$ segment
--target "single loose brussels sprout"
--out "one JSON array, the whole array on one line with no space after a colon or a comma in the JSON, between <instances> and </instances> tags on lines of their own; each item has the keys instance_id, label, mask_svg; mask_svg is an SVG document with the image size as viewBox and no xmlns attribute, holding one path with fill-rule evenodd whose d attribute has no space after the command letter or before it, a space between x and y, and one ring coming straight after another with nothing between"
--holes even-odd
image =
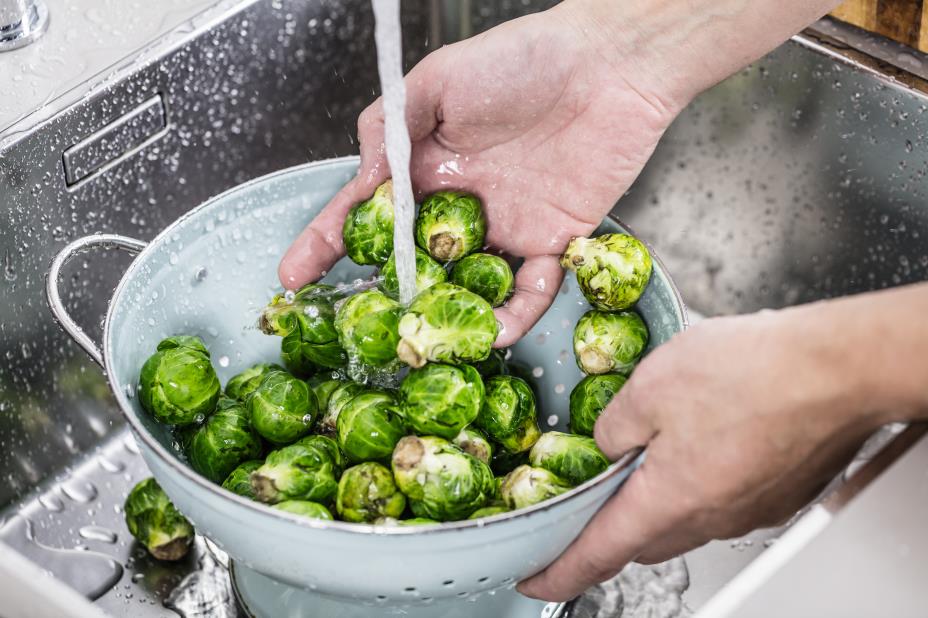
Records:
<instances>
[{"instance_id":1,"label":"single loose brussels sprout","mask_svg":"<svg viewBox=\"0 0 928 618\"><path fill-rule=\"evenodd\" d=\"M489 506L481 508L472 513L468 518L472 520L485 517L489 517L503 513L510 512L509 507L498 505L496 506Z\"/></svg>"},{"instance_id":2,"label":"single loose brussels sprout","mask_svg":"<svg viewBox=\"0 0 928 618\"><path fill-rule=\"evenodd\" d=\"M522 465L511 472L504 478L500 488L501 495L504 502L510 509L518 509L533 505L571 490L570 484L544 468L537 468L527 465Z\"/></svg>"},{"instance_id":3,"label":"single loose brussels sprout","mask_svg":"<svg viewBox=\"0 0 928 618\"><path fill-rule=\"evenodd\" d=\"M572 432L579 435L592 436L596 420L609 402L625 383L626 378L618 374L602 374L586 376L578 383L571 392L569 401L570 417L569 425Z\"/></svg>"},{"instance_id":4,"label":"single loose brussels sprout","mask_svg":"<svg viewBox=\"0 0 928 618\"><path fill-rule=\"evenodd\" d=\"M321 284L308 284L291 296L280 294L276 295L262 312L258 322L259 328L266 334L283 337L281 344L281 356L289 370L302 376L310 375L317 367L334 369L343 366L346 361L345 353L340 344L334 324L335 318L334 304L343 296L332 286Z\"/></svg>"},{"instance_id":5,"label":"single loose brussels sprout","mask_svg":"<svg viewBox=\"0 0 928 618\"><path fill-rule=\"evenodd\" d=\"M514 277L508 263L501 257L484 253L475 253L465 257L455 264L450 276L450 281L479 295L495 308L501 305L509 298L513 290Z\"/></svg>"},{"instance_id":6,"label":"single loose brussels sprout","mask_svg":"<svg viewBox=\"0 0 928 618\"><path fill-rule=\"evenodd\" d=\"M187 455L193 469L215 483L220 483L243 461L256 458L260 455L262 448L261 439L252 427L249 412L241 402L227 398L220 401L219 408L201 425L197 428L190 440L187 449Z\"/></svg>"},{"instance_id":7,"label":"single loose brussels sprout","mask_svg":"<svg viewBox=\"0 0 928 618\"><path fill-rule=\"evenodd\" d=\"M442 191L429 196L424 200L418 214L415 225L416 243L434 258L441 262L455 261L483 247L486 230L486 222L480 201L475 196L464 193L451 191Z\"/></svg>"},{"instance_id":8,"label":"single loose brussels sprout","mask_svg":"<svg viewBox=\"0 0 928 618\"><path fill-rule=\"evenodd\" d=\"M608 311L617 311L629 308L637 301L647 286L652 270L652 259L645 245L637 239L626 234L612 233L593 238L576 237L571 240L560 261L562 268L576 271L577 280L582 293L595 308Z\"/></svg>"},{"instance_id":9,"label":"single loose brussels sprout","mask_svg":"<svg viewBox=\"0 0 928 618\"><path fill-rule=\"evenodd\" d=\"M511 373L506 360L507 350L499 349L492 349L490 353L486 359L473 363L473 365L484 379L496 375L508 375Z\"/></svg>"},{"instance_id":10,"label":"single loose brussels sprout","mask_svg":"<svg viewBox=\"0 0 928 618\"><path fill-rule=\"evenodd\" d=\"M398 302L388 297L378 290L370 289L350 297L338 309L335 320L335 325L341 344L350 358L363 365L392 371L398 368L397 358L398 326L402 308Z\"/></svg>"},{"instance_id":11,"label":"single loose brussels sprout","mask_svg":"<svg viewBox=\"0 0 928 618\"><path fill-rule=\"evenodd\" d=\"M441 283L433 286L416 296L399 322L400 341L396 351L402 361L415 368L422 367L427 361L457 364L481 361L487 358L498 333L498 325L491 306L481 297L465 289L450 283Z\"/></svg>"},{"instance_id":12,"label":"single loose brussels sprout","mask_svg":"<svg viewBox=\"0 0 928 618\"><path fill-rule=\"evenodd\" d=\"M253 500L257 500L250 480L251 474L263 464L263 460L256 459L243 462L236 467L222 483L222 487L236 494Z\"/></svg>"},{"instance_id":13,"label":"single loose brussels sprout","mask_svg":"<svg viewBox=\"0 0 928 618\"><path fill-rule=\"evenodd\" d=\"M608 469L609 461L597 446L594 438L552 431L543 434L532 448L529 455L530 464L534 467L545 469L574 486L579 485Z\"/></svg>"},{"instance_id":14,"label":"single loose brussels sprout","mask_svg":"<svg viewBox=\"0 0 928 618\"><path fill-rule=\"evenodd\" d=\"M148 478L138 483L130 492L124 504L124 511L127 528L134 537L147 548L150 554L157 559L173 561L183 558L187 553L194 538L194 529L186 518L177 510L163 490L154 478Z\"/></svg>"},{"instance_id":15,"label":"single loose brussels sprout","mask_svg":"<svg viewBox=\"0 0 928 618\"><path fill-rule=\"evenodd\" d=\"M435 435L451 440L475 419L481 408L484 397L484 385L477 370L468 365L427 364L423 367L411 370L400 385L399 391L403 417L410 428L420 435Z\"/></svg>"},{"instance_id":16,"label":"single loose brussels sprout","mask_svg":"<svg viewBox=\"0 0 928 618\"><path fill-rule=\"evenodd\" d=\"M260 501L273 504L288 500L306 500L327 504L331 503L337 493L337 481L343 468L333 457L333 451L337 453L337 445L328 438L321 436L309 436L292 444L269 453L264 463L251 474L251 482L256 498Z\"/></svg>"},{"instance_id":17,"label":"single loose brussels sprout","mask_svg":"<svg viewBox=\"0 0 928 618\"><path fill-rule=\"evenodd\" d=\"M318 406L314 393L305 382L283 371L273 371L266 374L261 383L248 399L247 406L251 416L252 425L259 434L273 443L284 444L291 442L309 433L318 414Z\"/></svg>"},{"instance_id":18,"label":"single loose brussels sprout","mask_svg":"<svg viewBox=\"0 0 928 618\"><path fill-rule=\"evenodd\" d=\"M458 447L485 463L490 464L493 454L493 450L491 444L479 430L470 427L466 427L451 441Z\"/></svg>"},{"instance_id":19,"label":"single loose brussels sprout","mask_svg":"<svg viewBox=\"0 0 928 618\"><path fill-rule=\"evenodd\" d=\"M519 466L528 463L528 450L516 453L509 452L500 445L491 443L493 450L492 458L490 463L492 471L498 476L504 476Z\"/></svg>"},{"instance_id":20,"label":"single loose brussels sprout","mask_svg":"<svg viewBox=\"0 0 928 618\"><path fill-rule=\"evenodd\" d=\"M444 267L430 257L427 253L416 247L415 251L416 269L416 293L423 291L435 284L445 282L448 276ZM389 258L381 270L382 281L380 287L383 292L395 300L399 295L399 283L397 278L394 253Z\"/></svg>"},{"instance_id":21,"label":"single loose brussels sprout","mask_svg":"<svg viewBox=\"0 0 928 618\"><path fill-rule=\"evenodd\" d=\"M476 426L484 431L489 438L498 443L506 450L512 453L528 451L541 435L537 420L534 394L528 384L523 380L514 376L493 376L486 380L486 392L483 407L474 422Z\"/></svg>"},{"instance_id":22,"label":"single loose brussels sprout","mask_svg":"<svg viewBox=\"0 0 928 618\"><path fill-rule=\"evenodd\" d=\"M583 372L591 375L613 373L629 374L639 359L647 344L649 335L646 325L637 313L631 312L609 313L592 309L584 314L577 323L574 333L573 342L575 355L578 366Z\"/></svg>"},{"instance_id":23,"label":"single loose brussels sprout","mask_svg":"<svg viewBox=\"0 0 928 618\"><path fill-rule=\"evenodd\" d=\"M397 445L392 458L392 467L396 484L409 499L413 515L444 521L465 519L477 509L485 505L494 492L494 479L489 466L444 439L433 436L405 436Z\"/></svg>"},{"instance_id":24,"label":"single loose brussels sprout","mask_svg":"<svg viewBox=\"0 0 928 618\"><path fill-rule=\"evenodd\" d=\"M164 339L158 344L156 353L147 359L141 370L138 393L141 405L158 420L169 425L183 425L201 421L214 410L221 391L220 383L216 373L210 362L208 350L198 337L186 336L177 336Z\"/></svg>"},{"instance_id":25,"label":"single loose brussels sprout","mask_svg":"<svg viewBox=\"0 0 928 618\"><path fill-rule=\"evenodd\" d=\"M248 368L231 378L226 384L225 393L228 397L244 402L251 393L256 389L263 379L266 374L273 370L282 371L284 368L276 364L264 363L260 363Z\"/></svg>"},{"instance_id":26,"label":"single loose brussels sprout","mask_svg":"<svg viewBox=\"0 0 928 618\"><path fill-rule=\"evenodd\" d=\"M338 444L350 462L379 461L388 461L397 443L406 433L402 418L397 412L397 403L393 395L382 391L365 391L352 398L342 407L336 421Z\"/></svg>"},{"instance_id":27,"label":"single loose brussels sprout","mask_svg":"<svg viewBox=\"0 0 928 618\"><path fill-rule=\"evenodd\" d=\"M354 206L349 212L343 224L343 239L347 254L351 260L360 265L383 265L393 251L394 221L393 184L389 179L378 187L371 198Z\"/></svg>"},{"instance_id":28,"label":"single loose brussels sprout","mask_svg":"<svg viewBox=\"0 0 928 618\"><path fill-rule=\"evenodd\" d=\"M342 519L352 522L372 522L382 517L399 518L406 507L406 496L397 488L391 470L376 462L365 462L345 470L339 482L335 508Z\"/></svg>"},{"instance_id":29,"label":"single loose brussels sprout","mask_svg":"<svg viewBox=\"0 0 928 618\"><path fill-rule=\"evenodd\" d=\"M335 434L337 430L337 419L344 405L354 397L367 389L363 385L355 382L345 382L335 387L329 396L325 411L319 423L319 432L326 434Z\"/></svg>"},{"instance_id":30,"label":"single loose brussels sprout","mask_svg":"<svg viewBox=\"0 0 928 618\"><path fill-rule=\"evenodd\" d=\"M329 510L324 506L316 502L303 500L287 500L274 505L274 508L283 511L310 518L328 520L334 520L334 518Z\"/></svg>"}]
</instances>

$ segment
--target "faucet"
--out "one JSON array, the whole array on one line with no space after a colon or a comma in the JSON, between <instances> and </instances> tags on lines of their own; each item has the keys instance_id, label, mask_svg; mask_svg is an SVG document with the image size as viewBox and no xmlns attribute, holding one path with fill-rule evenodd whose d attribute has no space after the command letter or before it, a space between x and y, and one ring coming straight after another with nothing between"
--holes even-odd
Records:
<instances>
[{"instance_id":1,"label":"faucet","mask_svg":"<svg viewBox=\"0 0 928 618\"><path fill-rule=\"evenodd\" d=\"M45 31L48 25L49 19L48 9L42 0L0 0L0 52L12 50L29 44L39 38Z\"/></svg>"}]
</instances>

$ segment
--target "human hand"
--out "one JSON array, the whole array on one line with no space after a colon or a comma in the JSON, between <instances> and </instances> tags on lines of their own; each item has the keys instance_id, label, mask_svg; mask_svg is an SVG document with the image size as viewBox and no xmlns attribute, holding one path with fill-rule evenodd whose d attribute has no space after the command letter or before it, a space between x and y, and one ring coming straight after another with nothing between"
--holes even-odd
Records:
<instances>
[{"instance_id":1,"label":"human hand","mask_svg":"<svg viewBox=\"0 0 928 618\"><path fill-rule=\"evenodd\" d=\"M653 94L658 89L632 70L634 57L630 50L618 66L611 46L605 48L590 24L565 7L511 21L473 38L435 51L417 65L406 78L407 100L406 114L412 142L411 178L418 196L447 188L470 191L481 197L488 220L487 241L491 249L525 259L515 278L515 292L507 304L495 311L502 326L496 347L508 346L518 340L548 308L564 277L557 260L571 237L591 233L637 176L667 125L687 101L672 101ZM291 289L321 277L344 252L341 230L348 209L368 197L390 174L383 147L384 123L380 99L362 113L358 123L361 163L357 177L342 189L293 244L280 264L279 275L284 286Z\"/></svg>"},{"instance_id":2,"label":"human hand","mask_svg":"<svg viewBox=\"0 0 928 618\"><path fill-rule=\"evenodd\" d=\"M903 403L878 398L881 380L872 364L883 361L871 348L892 343L877 332L887 315L881 309L854 299L746 316L709 319L678 335L645 358L597 421L594 438L607 456L614 460L634 447L647 445L646 461L594 517L578 538L548 569L518 585L525 595L553 601L566 601L619 572L628 562L657 563L715 539L738 537L757 527L779 524L809 502L848 463L864 439L888 418L881 416L886 408L905 409ZM917 392L917 380L903 386L901 379L886 392ZM861 363L861 351L869 353ZM860 316L871 316L866 324Z\"/></svg>"}]
</instances>

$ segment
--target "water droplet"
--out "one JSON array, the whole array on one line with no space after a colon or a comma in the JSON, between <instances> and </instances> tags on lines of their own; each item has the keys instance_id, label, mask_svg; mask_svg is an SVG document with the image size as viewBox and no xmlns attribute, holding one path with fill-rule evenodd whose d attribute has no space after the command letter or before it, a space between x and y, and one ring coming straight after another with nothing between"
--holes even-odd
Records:
<instances>
[{"instance_id":1,"label":"water droplet","mask_svg":"<svg viewBox=\"0 0 928 618\"><path fill-rule=\"evenodd\" d=\"M564 393L565 389L565 385L560 383L556 385L555 385L554 389L555 393L560 394Z\"/></svg>"},{"instance_id":2,"label":"water droplet","mask_svg":"<svg viewBox=\"0 0 928 618\"><path fill-rule=\"evenodd\" d=\"M89 503L97 497L98 493L96 488L92 483L72 479L62 484L61 489L66 496L76 502L85 503Z\"/></svg>"},{"instance_id":3,"label":"water droplet","mask_svg":"<svg viewBox=\"0 0 928 618\"><path fill-rule=\"evenodd\" d=\"M202 266L197 268L194 274L194 282L197 283L204 281L207 278L208 274L207 268Z\"/></svg>"},{"instance_id":4,"label":"water droplet","mask_svg":"<svg viewBox=\"0 0 928 618\"><path fill-rule=\"evenodd\" d=\"M291 290L286 290L284 294L284 298L286 302L290 303L294 302L295 298L295 291Z\"/></svg>"},{"instance_id":5,"label":"water droplet","mask_svg":"<svg viewBox=\"0 0 928 618\"><path fill-rule=\"evenodd\" d=\"M224 356L219 357L218 362L219 365L224 368L229 366L230 362L230 360L228 356L222 355Z\"/></svg>"},{"instance_id":6,"label":"water droplet","mask_svg":"<svg viewBox=\"0 0 928 618\"><path fill-rule=\"evenodd\" d=\"M64 510L64 503L59 497L53 494L45 494L40 496L38 500L41 505L46 509L53 512L60 512Z\"/></svg>"},{"instance_id":7,"label":"water droplet","mask_svg":"<svg viewBox=\"0 0 928 618\"><path fill-rule=\"evenodd\" d=\"M116 543L118 537L115 532L107 528L100 526L89 525L80 528L78 532L81 537L90 540L94 540L112 544Z\"/></svg>"},{"instance_id":8,"label":"water droplet","mask_svg":"<svg viewBox=\"0 0 928 618\"><path fill-rule=\"evenodd\" d=\"M307 414L302 417L302 422L306 425L310 425L313 421L313 417L311 414Z\"/></svg>"},{"instance_id":9,"label":"water droplet","mask_svg":"<svg viewBox=\"0 0 928 618\"><path fill-rule=\"evenodd\" d=\"M126 384L124 389L127 397L130 399L134 398L135 394L135 388L133 384Z\"/></svg>"},{"instance_id":10,"label":"water droplet","mask_svg":"<svg viewBox=\"0 0 928 618\"><path fill-rule=\"evenodd\" d=\"M557 415L550 415L547 419L547 424L552 427L558 424L559 418Z\"/></svg>"},{"instance_id":11,"label":"water droplet","mask_svg":"<svg viewBox=\"0 0 928 618\"><path fill-rule=\"evenodd\" d=\"M532 373L533 377L537 378L541 378L544 374L544 368L539 366L532 368Z\"/></svg>"},{"instance_id":12,"label":"water droplet","mask_svg":"<svg viewBox=\"0 0 928 618\"><path fill-rule=\"evenodd\" d=\"M125 465L123 462L113 461L103 456L99 456L97 460L100 467L105 471L112 474L117 474L121 472L125 469Z\"/></svg>"},{"instance_id":13,"label":"water droplet","mask_svg":"<svg viewBox=\"0 0 928 618\"><path fill-rule=\"evenodd\" d=\"M127 435L123 443L125 449L130 453L135 455L139 455L140 451L138 446L133 436L131 435Z\"/></svg>"}]
</instances>

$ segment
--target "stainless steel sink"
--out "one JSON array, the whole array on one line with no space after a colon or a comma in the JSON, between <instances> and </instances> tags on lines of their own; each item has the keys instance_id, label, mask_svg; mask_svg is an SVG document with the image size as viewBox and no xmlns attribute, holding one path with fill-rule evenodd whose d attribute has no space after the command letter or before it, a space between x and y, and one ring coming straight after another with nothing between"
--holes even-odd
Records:
<instances>
[{"instance_id":1,"label":"stainless steel sink","mask_svg":"<svg viewBox=\"0 0 928 618\"><path fill-rule=\"evenodd\" d=\"M84 547L115 558L122 567L115 586L101 592L97 604L115 615L164 615L163 601L187 573L196 571L196 560L168 567L145 561L122 526L119 508L128 484L146 474L99 372L53 323L40 293L51 256L71 239L92 232L114 232L146 239L204 199L249 178L302 162L355 152L355 118L378 91L370 9L366 2L274 0L187 2L193 14L80 83L52 91L27 114L7 113L0 127L0 299L0 504L5 521L0 537L40 564L49 554L37 544L60 548ZM659 249L692 308L705 315L740 313L923 280L928 266L928 210L924 206L928 166L922 141L928 121L924 82L909 75L905 84L890 81L871 66L849 64L840 44L809 32L698 98L670 128L644 173L617 206L616 214ZM409 67L435 46L554 3L424 0L404 3L404 35ZM776 530L712 544L687 556L690 584L683 600L696 610L781 533ZM98 337L106 301L127 260L114 252L74 262L66 303L88 332ZM48 2L52 15L49 33L35 45L57 40L55 10L65 5ZM57 574L92 597L78 573ZM22 49L0 58L0 77L12 66ZM10 94L0 94L0 111L11 110ZM587 616L594 596L572 613Z\"/></svg>"}]
</instances>

